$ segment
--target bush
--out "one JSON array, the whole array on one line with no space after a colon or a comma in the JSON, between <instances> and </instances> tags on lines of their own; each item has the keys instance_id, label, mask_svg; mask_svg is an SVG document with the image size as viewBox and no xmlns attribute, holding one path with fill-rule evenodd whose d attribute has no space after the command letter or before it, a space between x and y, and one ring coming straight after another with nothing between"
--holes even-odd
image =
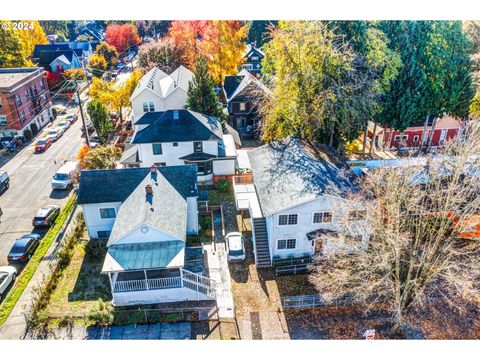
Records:
<instances>
[{"instance_id":1,"label":"bush","mask_svg":"<svg viewBox=\"0 0 480 360\"><path fill-rule=\"evenodd\" d=\"M38 130L39 130L36 124L34 123L33 123L30 128L31 128L31 131L34 136L38 134Z\"/></svg>"},{"instance_id":2,"label":"bush","mask_svg":"<svg viewBox=\"0 0 480 360\"><path fill-rule=\"evenodd\" d=\"M95 325L102 326L107 326L112 324L114 317L112 313L110 304L102 299L98 299L98 309L91 311L88 315L88 320L92 321Z\"/></svg>"},{"instance_id":3,"label":"bush","mask_svg":"<svg viewBox=\"0 0 480 360\"><path fill-rule=\"evenodd\" d=\"M28 129L27 128L24 132L24 135L28 142L29 141L33 138L33 136L32 131Z\"/></svg>"},{"instance_id":4,"label":"bush","mask_svg":"<svg viewBox=\"0 0 480 360\"><path fill-rule=\"evenodd\" d=\"M219 180L217 186L218 190L223 193L227 193L229 190L230 186L230 182L228 180L222 179L223 180Z\"/></svg>"}]
</instances>

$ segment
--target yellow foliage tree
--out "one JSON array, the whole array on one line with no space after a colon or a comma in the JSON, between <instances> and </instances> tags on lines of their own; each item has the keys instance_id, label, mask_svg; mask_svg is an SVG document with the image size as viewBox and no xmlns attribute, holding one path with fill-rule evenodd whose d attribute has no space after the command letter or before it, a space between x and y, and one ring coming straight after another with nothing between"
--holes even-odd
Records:
<instances>
[{"instance_id":1,"label":"yellow foliage tree","mask_svg":"<svg viewBox=\"0 0 480 360\"><path fill-rule=\"evenodd\" d=\"M101 77L103 75L107 68L108 64L106 60L103 56L95 54L90 57L88 64L93 75L97 77Z\"/></svg>"},{"instance_id":2,"label":"yellow foliage tree","mask_svg":"<svg viewBox=\"0 0 480 360\"><path fill-rule=\"evenodd\" d=\"M480 120L480 93L477 93L473 99L470 105L470 114L469 112L470 118Z\"/></svg>"},{"instance_id":3,"label":"yellow foliage tree","mask_svg":"<svg viewBox=\"0 0 480 360\"><path fill-rule=\"evenodd\" d=\"M18 33L21 39L23 50L24 56L29 59L33 54L34 49L35 45L39 44L49 44L45 33L38 20L28 20L24 22L33 24L32 29L29 28L18 31Z\"/></svg>"}]
</instances>

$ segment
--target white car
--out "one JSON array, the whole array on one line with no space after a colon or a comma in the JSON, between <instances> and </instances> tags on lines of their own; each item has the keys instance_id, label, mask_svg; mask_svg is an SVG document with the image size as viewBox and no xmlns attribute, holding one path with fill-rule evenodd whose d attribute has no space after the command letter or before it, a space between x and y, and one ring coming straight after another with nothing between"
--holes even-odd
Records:
<instances>
[{"instance_id":1,"label":"white car","mask_svg":"<svg viewBox=\"0 0 480 360\"><path fill-rule=\"evenodd\" d=\"M51 138L53 142L57 141L63 134L63 133L60 129L56 128L53 128L48 131L46 135L47 138Z\"/></svg>"},{"instance_id":2,"label":"white car","mask_svg":"<svg viewBox=\"0 0 480 360\"><path fill-rule=\"evenodd\" d=\"M68 120L64 120L60 122L57 125L57 129L63 129L63 133L64 132L70 128L71 124Z\"/></svg>"},{"instance_id":3,"label":"white car","mask_svg":"<svg viewBox=\"0 0 480 360\"><path fill-rule=\"evenodd\" d=\"M246 255L245 254L245 250L243 237L240 232L232 232L227 234L225 239L227 252L227 261L241 261L245 260Z\"/></svg>"},{"instance_id":4,"label":"white car","mask_svg":"<svg viewBox=\"0 0 480 360\"><path fill-rule=\"evenodd\" d=\"M3 299L4 295L6 295L6 291L9 285L14 281L16 277L17 271L14 267L10 266L1 266L0 269L0 300Z\"/></svg>"}]
</instances>

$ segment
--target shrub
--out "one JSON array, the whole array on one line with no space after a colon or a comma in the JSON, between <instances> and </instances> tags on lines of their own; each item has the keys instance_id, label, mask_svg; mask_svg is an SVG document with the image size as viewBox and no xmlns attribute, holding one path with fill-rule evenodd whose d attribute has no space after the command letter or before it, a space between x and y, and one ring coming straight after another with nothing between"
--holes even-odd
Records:
<instances>
[{"instance_id":1,"label":"shrub","mask_svg":"<svg viewBox=\"0 0 480 360\"><path fill-rule=\"evenodd\" d=\"M34 136L38 134L38 128L36 124L34 123L33 123L30 128L31 128L31 131Z\"/></svg>"},{"instance_id":2,"label":"shrub","mask_svg":"<svg viewBox=\"0 0 480 360\"><path fill-rule=\"evenodd\" d=\"M107 326L112 324L114 317L112 313L110 304L106 301L99 298L98 301L98 308L91 311L88 315L88 320L92 321L95 325L102 326Z\"/></svg>"},{"instance_id":3,"label":"shrub","mask_svg":"<svg viewBox=\"0 0 480 360\"><path fill-rule=\"evenodd\" d=\"M230 182L228 180L222 179L218 181L217 187L220 192L227 193L229 190L230 186Z\"/></svg>"},{"instance_id":4,"label":"shrub","mask_svg":"<svg viewBox=\"0 0 480 360\"><path fill-rule=\"evenodd\" d=\"M24 135L28 142L29 141L33 138L33 136L32 131L28 129L27 128L24 132Z\"/></svg>"}]
</instances>

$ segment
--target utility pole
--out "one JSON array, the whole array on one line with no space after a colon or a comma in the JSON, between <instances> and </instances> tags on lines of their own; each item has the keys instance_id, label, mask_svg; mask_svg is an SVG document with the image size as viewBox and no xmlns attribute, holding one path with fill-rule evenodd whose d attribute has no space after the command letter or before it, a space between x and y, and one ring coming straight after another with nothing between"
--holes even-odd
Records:
<instances>
[{"instance_id":1,"label":"utility pole","mask_svg":"<svg viewBox=\"0 0 480 360\"><path fill-rule=\"evenodd\" d=\"M82 102L80 96L80 94L78 90L78 86L77 82L75 82L76 86L76 93L78 100L79 109L83 126L84 132L85 130L86 143L89 148L91 147L90 142L88 130L85 120L82 106Z\"/></svg>"}]
</instances>

